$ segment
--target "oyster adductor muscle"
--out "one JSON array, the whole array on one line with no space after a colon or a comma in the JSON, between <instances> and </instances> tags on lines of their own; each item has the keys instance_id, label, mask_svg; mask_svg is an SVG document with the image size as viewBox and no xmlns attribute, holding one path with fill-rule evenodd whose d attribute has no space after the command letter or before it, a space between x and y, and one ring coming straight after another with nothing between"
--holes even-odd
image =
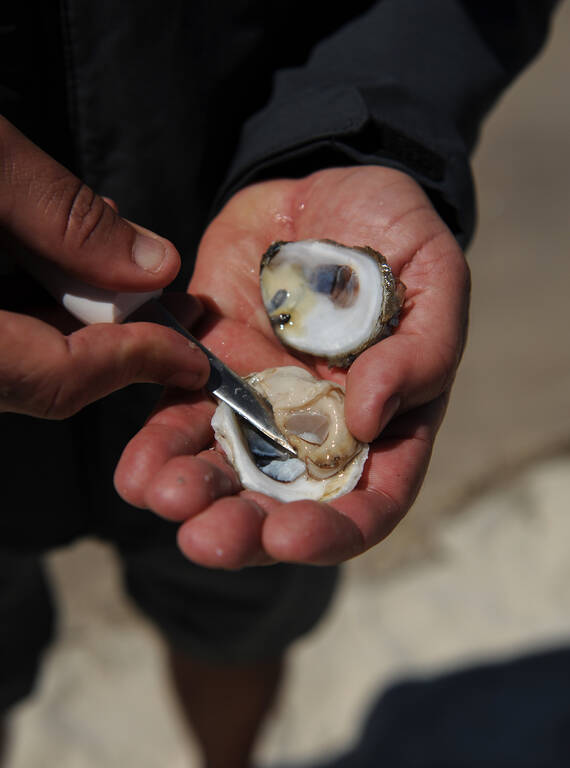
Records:
<instances>
[{"instance_id":1,"label":"oyster adductor muscle","mask_svg":"<svg viewBox=\"0 0 570 768\"><path fill-rule=\"evenodd\" d=\"M344 389L332 381L316 379L304 369L293 365L279 368L273 368L251 375L246 378L272 405L277 426L297 451L297 457L293 458L245 423L224 403L219 404L212 420L216 438L237 472L244 487L267 494L283 501L306 499L328 500L347 493L353 489L360 478L368 453L368 446L357 441L348 430L344 418Z\"/></svg>"},{"instance_id":2,"label":"oyster adductor muscle","mask_svg":"<svg viewBox=\"0 0 570 768\"><path fill-rule=\"evenodd\" d=\"M294 351L328 359L330 365L346 367L365 349L391 333L398 320L403 301L405 286L395 277L383 256L368 246L349 247L330 240L306 240L273 243L261 259L260 282L263 302L275 332L283 343Z\"/></svg>"}]
</instances>

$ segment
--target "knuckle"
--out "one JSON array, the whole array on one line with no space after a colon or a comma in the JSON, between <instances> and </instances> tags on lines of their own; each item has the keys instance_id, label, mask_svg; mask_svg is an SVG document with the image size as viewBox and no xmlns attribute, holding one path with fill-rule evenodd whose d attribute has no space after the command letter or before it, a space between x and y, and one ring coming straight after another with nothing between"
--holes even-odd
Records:
<instances>
[{"instance_id":1,"label":"knuckle","mask_svg":"<svg viewBox=\"0 0 570 768\"><path fill-rule=\"evenodd\" d=\"M64 346L48 372L44 372L40 379L41 383L36 386L34 394L34 413L41 418L52 420L60 420L68 418L78 412L82 406L83 388L74 372L72 347L65 336L63 340Z\"/></svg>"},{"instance_id":2,"label":"knuckle","mask_svg":"<svg viewBox=\"0 0 570 768\"><path fill-rule=\"evenodd\" d=\"M428 371L428 378L431 382L430 394L432 399L447 390L453 382L458 362L459 351L455 344L442 342L435 348L430 353L432 357L431 361L431 365Z\"/></svg>"},{"instance_id":3,"label":"knuckle","mask_svg":"<svg viewBox=\"0 0 570 768\"><path fill-rule=\"evenodd\" d=\"M73 392L67 385L65 376L58 375L50 378L41 389L35 393L34 404L34 415L47 420L63 420L73 415L78 411L80 407Z\"/></svg>"},{"instance_id":4,"label":"knuckle","mask_svg":"<svg viewBox=\"0 0 570 768\"><path fill-rule=\"evenodd\" d=\"M0 220L3 224L8 225L12 216L13 202L13 191L17 177L16 165L9 134L9 126L6 120L0 116Z\"/></svg>"},{"instance_id":5,"label":"knuckle","mask_svg":"<svg viewBox=\"0 0 570 768\"><path fill-rule=\"evenodd\" d=\"M41 400L37 407L42 409L38 415L42 418L50 420L62 420L71 417L80 410L83 404L80 398L80 393L75 385L69 385L67 375L60 374L56 377L54 376L41 394Z\"/></svg>"},{"instance_id":6,"label":"knuckle","mask_svg":"<svg viewBox=\"0 0 570 768\"><path fill-rule=\"evenodd\" d=\"M61 382L58 382L50 389L44 393L42 400L38 405L39 412L38 415L42 418L50 420L62 420L72 415L75 411L68 399L63 392L64 388Z\"/></svg>"},{"instance_id":7,"label":"knuckle","mask_svg":"<svg viewBox=\"0 0 570 768\"><path fill-rule=\"evenodd\" d=\"M100 226L107 214L108 207L100 196L95 193L87 184L77 180L75 187L68 192L66 201L63 231L63 241L69 243L72 247L80 248L90 241L94 234L100 230Z\"/></svg>"},{"instance_id":8,"label":"knuckle","mask_svg":"<svg viewBox=\"0 0 570 768\"><path fill-rule=\"evenodd\" d=\"M49 380L44 379L40 385L34 377L26 377L16 381L3 384L0 388L0 412L9 412L26 414L33 417L51 420L59 420L69 417L78 410L65 392L65 388L62 382L55 379Z\"/></svg>"}]
</instances>

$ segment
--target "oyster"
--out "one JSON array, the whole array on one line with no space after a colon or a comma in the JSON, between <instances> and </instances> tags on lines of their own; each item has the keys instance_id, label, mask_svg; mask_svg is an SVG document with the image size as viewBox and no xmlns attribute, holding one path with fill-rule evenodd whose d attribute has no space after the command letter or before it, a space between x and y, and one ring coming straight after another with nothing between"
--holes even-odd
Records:
<instances>
[{"instance_id":1,"label":"oyster","mask_svg":"<svg viewBox=\"0 0 570 768\"><path fill-rule=\"evenodd\" d=\"M260 270L260 282L263 301L275 331L282 342L293 350L328 359L330 365L347 367L360 352L391 333L392 327L397 324L405 289L405 285L395 278L383 256L369 247L348 247L329 240L305 240L305 241L273 243L262 258Z\"/></svg>"},{"instance_id":2,"label":"oyster","mask_svg":"<svg viewBox=\"0 0 570 768\"><path fill-rule=\"evenodd\" d=\"M348 431L344 418L344 389L334 382L316 379L304 369L294 366L286 366L252 374L246 378L272 404L277 425L297 451L297 458L292 457L245 423L224 403L219 404L212 420L216 438L236 470L244 487L264 493L283 501L304 499L329 500L352 490L360 478L368 453L368 446L357 441Z\"/></svg>"}]
</instances>

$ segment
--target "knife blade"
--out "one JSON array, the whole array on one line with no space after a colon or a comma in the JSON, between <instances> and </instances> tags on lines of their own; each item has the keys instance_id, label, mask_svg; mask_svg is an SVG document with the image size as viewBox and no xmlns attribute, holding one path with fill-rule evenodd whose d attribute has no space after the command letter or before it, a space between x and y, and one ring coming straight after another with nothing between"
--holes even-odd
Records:
<instances>
[{"instance_id":1,"label":"knife blade","mask_svg":"<svg viewBox=\"0 0 570 768\"><path fill-rule=\"evenodd\" d=\"M256 429L294 457L297 453L280 431L275 422L272 408L268 401L241 377L227 366L180 324L159 300L162 291L139 293L113 292L87 285L68 275L64 274L43 262L30 265L29 271L68 311L85 324L105 322L117 323L142 321L151 322L170 328L181 334L201 349L210 362L210 375L205 388L229 406Z\"/></svg>"},{"instance_id":2,"label":"knife blade","mask_svg":"<svg viewBox=\"0 0 570 768\"><path fill-rule=\"evenodd\" d=\"M296 457L297 452L288 442L278 428L275 422L272 408L268 401L234 371L227 366L199 341L183 326L176 319L157 298L151 298L124 319L123 322L151 322L171 328L187 338L202 350L210 362L210 375L205 387L216 397L226 403L237 413L271 440Z\"/></svg>"}]
</instances>

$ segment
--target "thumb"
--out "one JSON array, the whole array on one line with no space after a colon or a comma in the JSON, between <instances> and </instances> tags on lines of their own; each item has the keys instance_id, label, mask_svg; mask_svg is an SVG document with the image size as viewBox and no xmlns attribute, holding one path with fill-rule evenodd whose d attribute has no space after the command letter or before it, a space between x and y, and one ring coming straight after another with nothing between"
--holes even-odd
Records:
<instances>
[{"instance_id":1,"label":"thumb","mask_svg":"<svg viewBox=\"0 0 570 768\"><path fill-rule=\"evenodd\" d=\"M180 266L179 254L170 242L121 218L114 208L71 173L31 142L5 119L0 117L0 225L10 236L35 254L54 263L68 273L89 284L115 291L147 291L166 286L173 280Z\"/></svg>"}]
</instances>

